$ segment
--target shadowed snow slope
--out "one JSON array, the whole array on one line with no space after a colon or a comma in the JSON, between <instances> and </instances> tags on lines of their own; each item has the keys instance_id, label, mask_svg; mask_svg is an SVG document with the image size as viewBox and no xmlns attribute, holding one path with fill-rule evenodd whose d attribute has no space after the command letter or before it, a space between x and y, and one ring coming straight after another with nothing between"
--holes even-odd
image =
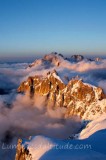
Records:
<instances>
[{"instance_id":1,"label":"shadowed snow slope","mask_svg":"<svg viewBox=\"0 0 106 160\"><path fill-rule=\"evenodd\" d=\"M29 150L29 154L32 158L32 160L59 160L57 159L66 160L92 160L105 160L106 158L106 152L105 150L106 142L105 138L106 130L102 130L98 132L92 135L92 136L85 140L57 140L39 136L32 137L29 141L23 141L24 148L26 145L28 150Z\"/></svg>"},{"instance_id":2,"label":"shadowed snow slope","mask_svg":"<svg viewBox=\"0 0 106 160\"><path fill-rule=\"evenodd\" d=\"M84 130L83 129L79 136L79 139L82 139L87 138L93 134L97 131L104 129L106 129L106 114L103 115L96 119L92 121L88 124Z\"/></svg>"},{"instance_id":3,"label":"shadowed snow slope","mask_svg":"<svg viewBox=\"0 0 106 160\"><path fill-rule=\"evenodd\" d=\"M80 139L72 140L60 140L49 138L42 136L37 136L31 137L27 140L25 140L23 139L21 143L19 145L20 148L24 150L24 154L26 154L25 148L27 148L28 154L30 157L31 155L31 160L59 160L57 159L66 160L91 160L89 159L96 160L105 160L106 158L106 148L105 150L106 142L105 136L106 134L106 114L104 114L104 115L97 119L89 123L87 127L80 133L79 138ZM19 153L20 152L17 152L17 157Z\"/></svg>"}]
</instances>

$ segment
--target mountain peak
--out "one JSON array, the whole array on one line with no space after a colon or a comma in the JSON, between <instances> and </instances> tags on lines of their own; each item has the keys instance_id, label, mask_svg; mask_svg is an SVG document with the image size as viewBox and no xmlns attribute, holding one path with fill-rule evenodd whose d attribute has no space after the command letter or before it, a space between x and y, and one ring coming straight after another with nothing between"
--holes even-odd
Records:
<instances>
[{"instance_id":1,"label":"mountain peak","mask_svg":"<svg viewBox=\"0 0 106 160\"><path fill-rule=\"evenodd\" d=\"M78 115L82 118L91 119L94 117L93 112L97 111L97 109L100 114L101 113L106 109L100 109L100 105L99 107L98 104L98 103L102 104L102 100L106 97L105 96L102 89L100 87L96 87L89 84L83 82L78 76L73 78L70 80L69 81L67 85L65 85L59 76L56 70L51 71L53 72L48 72L46 76L44 77L38 76L30 77L24 82L22 82L18 89L18 92L29 92L31 98L35 98L36 100L36 95L40 95L45 97L46 99L45 101L47 106L50 106L54 108L61 107L65 107L66 109L66 116ZM89 109L92 110L91 116L89 116ZM98 106L99 108L99 110L98 110Z\"/></svg>"},{"instance_id":2,"label":"mountain peak","mask_svg":"<svg viewBox=\"0 0 106 160\"><path fill-rule=\"evenodd\" d=\"M81 55L72 55L71 58L71 60L75 62L79 62L83 60L85 58Z\"/></svg>"}]
</instances>

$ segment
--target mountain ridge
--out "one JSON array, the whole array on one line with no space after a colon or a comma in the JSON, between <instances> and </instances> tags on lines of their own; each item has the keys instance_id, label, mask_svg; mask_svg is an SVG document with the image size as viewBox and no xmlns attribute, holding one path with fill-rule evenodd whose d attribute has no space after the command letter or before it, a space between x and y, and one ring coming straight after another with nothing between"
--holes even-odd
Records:
<instances>
[{"instance_id":1,"label":"mountain ridge","mask_svg":"<svg viewBox=\"0 0 106 160\"><path fill-rule=\"evenodd\" d=\"M93 86L89 84L83 82L79 77L75 77L70 80L69 81L67 84L64 84L64 83L61 79L55 69L53 72L48 72L46 77L45 75L45 77L37 75L33 77L29 77L26 81L22 82L17 91L22 93L28 93L31 98L35 98L36 100L36 95L44 96L45 98L46 105L49 107L55 108L59 107L63 107L67 108L66 116L77 115L78 115L82 118L83 117L87 118L89 116L84 116L89 107L91 108L91 105L95 105L98 106L98 102L101 103L104 99L104 102L106 97L105 95L102 89L103 88ZM96 107L98 108L98 112L101 111L100 107ZM104 111L105 109L106 105L105 107L104 105Z\"/></svg>"}]
</instances>

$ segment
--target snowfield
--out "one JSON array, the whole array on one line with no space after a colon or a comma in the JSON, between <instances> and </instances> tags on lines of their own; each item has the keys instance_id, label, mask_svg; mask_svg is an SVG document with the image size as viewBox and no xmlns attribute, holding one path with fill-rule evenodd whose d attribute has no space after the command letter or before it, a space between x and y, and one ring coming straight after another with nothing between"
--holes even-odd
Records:
<instances>
[{"instance_id":1,"label":"snowfield","mask_svg":"<svg viewBox=\"0 0 106 160\"><path fill-rule=\"evenodd\" d=\"M32 156L32 160L59 160L57 159L66 160L71 160L69 159L76 160L91 160L89 159L96 160L105 160L106 158L106 153L105 149L106 143L105 138L106 130L102 130L102 131L96 133L87 139L85 140L63 140L65 141L60 140L56 140L49 138L48 138L41 136L37 136L33 137L31 141L29 142L24 142L25 145L27 143L28 147L29 150Z\"/></svg>"},{"instance_id":2,"label":"snowfield","mask_svg":"<svg viewBox=\"0 0 106 160\"><path fill-rule=\"evenodd\" d=\"M39 136L31 137L30 140L23 140L23 146L28 148L30 153L32 156L32 160L60 160L58 159L65 160L106 160L106 147L105 149L106 143L106 114L104 114L104 115L97 119L89 123L85 129L80 133L79 138L80 139L72 140L60 140L49 138L43 136Z\"/></svg>"},{"instance_id":3,"label":"snowfield","mask_svg":"<svg viewBox=\"0 0 106 160\"><path fill-rule=\"evenodd\" d=\"M106 114L103 114L103 115L90 122L86 127L87 128L83 129L79 136L79 139L84 139L89 137L96 132L100 130L106 129Z\"/></svg>"}]
</instances>

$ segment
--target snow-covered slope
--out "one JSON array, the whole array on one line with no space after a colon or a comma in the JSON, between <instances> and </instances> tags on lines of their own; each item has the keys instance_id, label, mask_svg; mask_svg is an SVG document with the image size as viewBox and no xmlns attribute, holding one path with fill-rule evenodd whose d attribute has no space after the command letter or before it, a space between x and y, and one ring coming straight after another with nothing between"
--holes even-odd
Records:
<instances>
[{"instance_id":1,"label":"snow-covered slope","mask_svg":"<svg viewBox=\"0 0 106 160\"><path fill-rule=\"evenodd\" d=\"M17 152L16 157L17 159L20 154L21 156L21 151L23 147L23 154L28 158L30 158L30 160L59 160L57 159L66 160L91 160L89 159L96 160L105 160L106 158L106 148L105 150L106 142L106 114L103 115L98 118L99 119L94 120L88 124L84 130L80 133L78 139L70 140L60 140L49 138L43 136L39 136L29 137L29 139L27 139L19 140L17 147Z\"/></svg>"},{"instance_id":2,"label":"snow-covered slope","mask_svg":"<svg viewBox=\"0 0 106 160\"><path fill-rule=\"evenodd\" d=\"M20 144L18 143L17 151L17 155L16 156L18 160L19 152L19 148L23 148L23 152L26 157L26 160L27 160L28 157L31 160L60 160L58 159L65 160L104 160L106 159L106 152L105 148L106 144L105 136L106 134L106 130L102 130L98 132L97 132L87 139L85 140L58 140L40 136L31 137L30 140L23 140L22 145L20 142ZM26 154L27 153L29 154Z\"/></svg>"},{"instance_id":3,"label":"snow-covered slope","mask_svg":"<svg viewBox=\"0 0 106 160\"><path fill-rule=\"evenodd\" d=\"M100 116L99 117L92 121L87 125L85 129L83 129L81 133L79 135L79 139L83 139L87 138L96 132L100 130L106 129L106 114L104 114Z\"/></svg>"},{"instance_id":4,"label":"snow-covered slope","mask_svg":"<svg viewBox=\"0 0 106 160\"><path fill-rule=\"evenodd\" d=\"M92 121L87 125L85 129L84 128L80 134L79 133L78 139L70 140L71 139L63 140L59 140L42 136L36 136L30 137L27 139L19 140L18 142L16 156L16 160L20 157L21 157L20 160L22 160L21 158L22 152L21 152L23 149L23 155L27 158L24 160L28 160L26 159L29 158L29 160L59 160L57 159L66 160L105 160L106 158L106 147L105 149L106 143L106 114L103 115L99 117L99 118Z\"/></svg>"},{"instance_id":5,"label":"snow-covered slope","mask_svg":"<svg viewBox=\"0 0 106 160\"><path fill-rule=\"evenodd\" d=\"M35 68L41 66L45 66L43 67L48 68L49 66L49 68L53 66L58 67L64 60L65 62L65 58L60 54L55 53L57 52L53 52L53 53L46 55L41 59L38 59L34 61L34 62L30 64L28 68L33 68L31 67Z\"/></svg>"}]
</instances>

